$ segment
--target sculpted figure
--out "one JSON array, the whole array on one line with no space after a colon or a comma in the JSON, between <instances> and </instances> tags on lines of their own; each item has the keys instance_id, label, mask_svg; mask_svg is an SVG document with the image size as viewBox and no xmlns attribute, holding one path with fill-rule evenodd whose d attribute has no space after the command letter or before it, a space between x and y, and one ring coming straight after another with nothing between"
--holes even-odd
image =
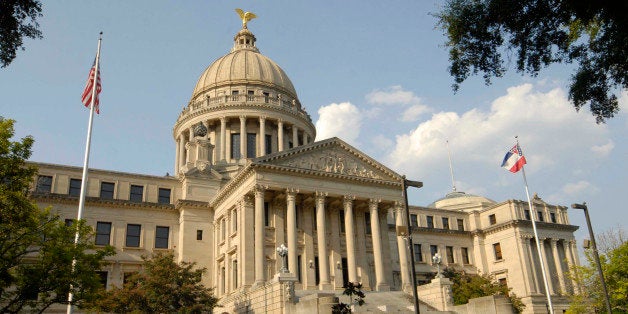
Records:
<instances>
[{"instance_id":1,"label":"sculpted figure","mask_svg":"<svg viewBox=\"0 0 628 314\"><path fill-rule=\"evenodd\" d=\"M250 12L245 12L241 9L237 8L235 10L238 14L242 20L242 26L245 30L247 27L247 22L257 17L254 13Z\"/></svg>"}]
</instances>

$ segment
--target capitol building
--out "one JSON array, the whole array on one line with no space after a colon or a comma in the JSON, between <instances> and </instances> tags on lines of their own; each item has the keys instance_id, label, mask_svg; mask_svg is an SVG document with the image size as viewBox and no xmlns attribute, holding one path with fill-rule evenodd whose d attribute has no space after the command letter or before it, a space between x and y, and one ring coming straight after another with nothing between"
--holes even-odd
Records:
<instances>
[{"instance_id":1,"label":"capitol building","mask_svg":"<svg viewBox=\"0 0 628 314\"><path fill-rule=\"evenodd\" d=\"M569 266L579 264L574 232L578 227L570 224L566 207L545 203L538 195L532 200L542 249L538 256L527 202L516 200L494 201L485 197L454 191L426 206L410 206L410 220L406 219L402 189L402 176L338 138L316 141L316 130L289 77L279 65L259 51L255 34L248 29L245 21L241 30L235 34L231 51L211 63L200 75L190 99L174 122L172 134L176 147L174 175L158 176L93 169L89 169L84 218L94 229L96 245L113 245L117 252L101 272L105 287L121 286L128 275L141 269L142 256L161 251L171 251L179 261L189 261L207 269L202 282L212 288L221 306L215 313L296 313L317 312L326 313L346 282L361 282L367 294L367 305L386 296L392 304L378 303L374 310L399 309L407 312L413 309L400 305L401 300L411 306L412 282L410 261L412 256L422 310L464 312L451 303L451 289L442 278L435 278L437 267L431 258L437 253L442 256L442 266L474 273L489 274L512 290L527 305L523 313L547 313L541 262L550 275L548 284L556 312L569 308L565 294L579 289L567 275ZM82 172L81 167L33 162L39 169L32 196L40 207L50 206L65 219L76 219ZM407 224L412 226L413 257L408 247ZM284 261L276 249L283 244L288 249Z\"/></svg>"}]
</instances>

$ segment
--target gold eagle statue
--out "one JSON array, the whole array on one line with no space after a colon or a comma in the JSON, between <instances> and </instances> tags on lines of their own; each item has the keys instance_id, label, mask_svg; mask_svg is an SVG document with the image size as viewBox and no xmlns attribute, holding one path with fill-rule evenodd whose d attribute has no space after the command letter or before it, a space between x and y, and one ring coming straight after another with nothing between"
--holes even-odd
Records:
<instances>
[{"instance_id":1,"label":"gold eagle statue","mask_svg":"<svg viewBox=\"0 0 628 314\"><path fill-rule=\"evenodd\" d=\"M236 8L235 10L238 14L242 20L242 26L243 28L247 28L247 22L257 17L254 13L250 12L245 12L241 9L240 8Z\"/></svg>"}]
</instances>

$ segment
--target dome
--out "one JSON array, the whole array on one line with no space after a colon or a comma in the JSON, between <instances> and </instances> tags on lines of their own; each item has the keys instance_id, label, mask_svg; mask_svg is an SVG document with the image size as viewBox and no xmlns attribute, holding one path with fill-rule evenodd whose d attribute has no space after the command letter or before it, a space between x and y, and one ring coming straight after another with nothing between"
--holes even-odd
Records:
<instances>
[{"instance_id":1,"label":"dome","mask_svg":"<svg viewBox=\"0 0 628 314\"><path fill-rule=\"evenodd\" d=\"M496 202L485 197L479 196L458 191L454 191L446 194L446 196L439 199L426 206L432 208L437 208L450 209L457 208L461 206L472 204L493 204Z\"/></svg>"},{"instance_id":2,"label":"dome","mask_svg":"<svg viewBox=\"0 0 628 314\"><path fill-rule=\"evenodd\" d=\"M255 36L247 29L243 29L234 37L234 46L231 52L212 63L202 74L198 80L193 92L191 101L193 101L199 96L212 89L235 84L261 85L285 94L291 96L288 98L297 99L297 93L291 81L283 70L273 61L267 57L261 54L255 46Z\"/></svg>"}]
</instances>

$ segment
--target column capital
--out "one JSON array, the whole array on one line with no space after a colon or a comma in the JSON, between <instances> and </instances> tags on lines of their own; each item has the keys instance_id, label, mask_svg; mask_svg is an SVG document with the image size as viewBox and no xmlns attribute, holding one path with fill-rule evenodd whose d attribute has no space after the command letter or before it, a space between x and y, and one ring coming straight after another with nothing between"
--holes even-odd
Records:
<instances>
[{"instance_id":1,"label":"column capital","mask_svg":"<svg viewBox=\"0 0 628 314\"><path fill-rule=\"evenodd\" d=\"M288 188L287 187L286 192L287 199L292 198L293 201L297 193L299 193L299 190L294 188Z\"/></svg>"},{"instance_id":2,"label":"column capital","mask_svg":"<svg viewBox=\"0 0 628 314\"><path fill-rule=\"evenodd\" d=\"M265 121L267 118L267 116L259 116L259 118L260 122Z\"/></svg>"},{"instance_id":3,"label":"column capital","mask_svg":"<svg viewBox=\"0 0 628 314\"><path fill-rule=\"evenodd\" d=\"M259 195L263 196L264 193L268 187L269 186L258 184L256 184L253 189L254 193L256 197L261 196Z\"/></svg>"},{"instance_id":4,"label":"column capital","mask_svg":"<svg viewBox=\"0 0 628 314\"><path fill-rule=\"evenodd\" d=\"M241 206L253 206L253 204L254 198L249 195L244 195L241 201L240 202Z\"/></svg>"},{"instance_id":5,"label":"column capital","mask_svg":"<svg viewBox=\"0 0 628 314\"><path fill-rule=\"evenodd\" d=\"M239 118L241 122L242 122L246 121L247 117L244 115L240 115Z\"/></svg>"},{"instance_id":6,"label":"column capital","mask_svg":"<svg viewBox=\"0 0 628 314\"><path fill-rule=\"evenodd\" d=\"M277 121L278 124L283 124L284 121L282 120L284 119L278 118Z\"/></svg>"},{"instance_id":7,"label":"column capital","mask_svg":"<svg viewBox=\"0 0 628 314\"><path fill-rule=\"evenodd\" d=\"M353 195L347 194L349 195L344 195L343 200L343 204L346 206L350 206L352 205L354 200L355 200L355 196Z\"/></svg>"},{"instance_id":8,"label":"column capital","mask_svg":"<svg viewBox=\"0 0 628 314\"><path fill-rule=\"evenodd\" d=\"M316 191L314 192L316 201L323 200L328 196L328 192Z\"/></svg>"},{"instance_id":9,"label":"column capital","mask_svg":"<svg viewBox=\"0 0 628 314\"><path fill-rule=\"evenodd\" d=\"M222 116L218 119L220 119L221 123L224 123L222 124L226 123L226 119L228 119L224 116Z\"/></svg>"},{"instance_id":10,"label":"column capital","mask_svg":"<svg viewBox=\"0 0 628 314\"><path fill-rule=\"evenodd\" d=\"M381 199L379 198L370 198L369 201L369 208L375 207L373 208L377 209L377 207L381 201Z\"/></svg>"}]
</instances>

